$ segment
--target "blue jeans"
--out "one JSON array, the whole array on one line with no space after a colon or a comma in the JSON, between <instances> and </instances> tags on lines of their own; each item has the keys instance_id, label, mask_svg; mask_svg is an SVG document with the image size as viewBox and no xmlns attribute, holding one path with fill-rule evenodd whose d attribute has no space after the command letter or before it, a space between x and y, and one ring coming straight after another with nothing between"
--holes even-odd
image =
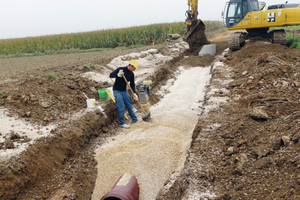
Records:
<instances>
[{"instance_id":1,"label":"blue jeans","mask_svg":"<svg viewBox=\"0 0 300 200\"><path fill-rule=\"evenodd\" d=\"M115 98L116 104L116 108L118 109L118 113L119 123L121 125L125 124L124 114L125 112L125 104L128 110L129 115L131 118L132 122L136 122L138 119L134 113L131 99L127 91L128 90L122 91L113 90L113 93Z\"/></svg>"}]
</instances>

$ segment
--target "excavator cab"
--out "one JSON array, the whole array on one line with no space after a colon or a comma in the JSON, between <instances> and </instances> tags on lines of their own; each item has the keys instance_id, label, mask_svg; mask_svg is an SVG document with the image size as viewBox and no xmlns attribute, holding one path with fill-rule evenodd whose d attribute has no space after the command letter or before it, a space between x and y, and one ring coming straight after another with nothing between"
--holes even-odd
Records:
<instances>
[{"instance_id":1,"label":"excavator cab","mask_svg":"<svg viewBox=\"0 0 300 200\"><path fill-rule=\"evenodd\" d=\"M242 21L248 12L259 11L260 9L260 5L258 1L256 0L229 0L231 1L227 2L224 11L225 15L224 17L224 13L222 17L223 17L223 19L224 25L228 28L236 26L236 25Z\"/></svg>"},{"instance_id":2,"label":"excavator cab","mask_svg":"<svg viewBox=\"0 0 300 200\"><path fill-rule=\"evenodd\" d=\"M231 0L227 2L224 10L222 13L223 22L228 30L243 30L236 32L232 33L229 37L228 43L231 50L237 50L241 48L245 43L245 41L249 39L269 41L277 44L286 45L286 33L284 29L277 28L280 27L298 25L300 24L300 4L289 4L286 0L285 4L281 4L271 5L264 9L266 7L266 3L255 0ZM277 27L274 29L270 31L270 27Z\"/></svg>"}]
</instances>

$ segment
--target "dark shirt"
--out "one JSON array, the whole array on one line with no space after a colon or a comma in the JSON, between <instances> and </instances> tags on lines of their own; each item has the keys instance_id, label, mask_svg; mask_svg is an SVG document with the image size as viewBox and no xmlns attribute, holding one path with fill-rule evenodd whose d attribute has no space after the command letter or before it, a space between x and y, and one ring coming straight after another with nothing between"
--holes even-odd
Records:
<instances>
[{"instance_id":1,"label":"dark shirt","mask_svg":"<svg viewBox=\"0 0 300 200\"><path fill-rule=\"evenodd\" d=\"M127 66L125 67L120 67L118 68L110 74L110 78L116 78L115 82L113 86L113 90L123 91L127 90L126 89L127 84L123 77L118 77L117 75L119 71L120 70L122 69L124 73L124 75L128 82L130 82L130 85L132 89L134 92L135 93L134 73L132 71L128 70Z\"/></svg>"}]
</instances>

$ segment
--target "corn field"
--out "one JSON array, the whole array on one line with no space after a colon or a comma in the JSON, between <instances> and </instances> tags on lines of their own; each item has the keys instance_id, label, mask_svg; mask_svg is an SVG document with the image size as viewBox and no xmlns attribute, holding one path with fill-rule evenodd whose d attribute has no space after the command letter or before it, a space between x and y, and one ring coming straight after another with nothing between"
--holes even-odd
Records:
<instances>
[{"instance_id":1,"label":"corn field","mask_svg":"<svg viewBox=\"0 0 300 200\"><path fill-rule=\"evenodd\" d=\"M82 50L102 48L128 47L136 45L149 45L154 43L157 44L164 43L168 34L172 34L176 33L182 35L186 32L186 25L183 23L167 23L163 24L156 24L144 26L116 29L88 32L56 35L11 39L0 40L0 55L7 55L31 53L50 53L67 50L76 50L74 49ZM218 21L205 21L206 29L213 28L222 25L222 22Z\"/></svg>"}]
</instances>

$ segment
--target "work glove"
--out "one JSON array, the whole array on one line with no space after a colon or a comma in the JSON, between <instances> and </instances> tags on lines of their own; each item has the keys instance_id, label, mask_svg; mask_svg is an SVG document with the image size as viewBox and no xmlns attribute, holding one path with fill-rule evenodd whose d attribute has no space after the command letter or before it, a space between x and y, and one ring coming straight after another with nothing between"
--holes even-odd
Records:
<instances>
[{"instance_id":1,"label":"work glove","mask_svg":"<svg viewBox=\"0 0 300 200\"><path fill-rule=\"evenodd\" d=\"M118 74L116 75L119 77L123 77L124 73L123 70L119 70Z\"/></svg>"},{"instance_id":2,"label":"work glove","mask_svg":"<svg viewBox=\"0 0 300 200\"><path fill-rule=\"evenodd\" d=\"M138 97L137 94L134 93L133 95L133 99L136 101L138 101Z\"/></svg>"}]
</instances>

